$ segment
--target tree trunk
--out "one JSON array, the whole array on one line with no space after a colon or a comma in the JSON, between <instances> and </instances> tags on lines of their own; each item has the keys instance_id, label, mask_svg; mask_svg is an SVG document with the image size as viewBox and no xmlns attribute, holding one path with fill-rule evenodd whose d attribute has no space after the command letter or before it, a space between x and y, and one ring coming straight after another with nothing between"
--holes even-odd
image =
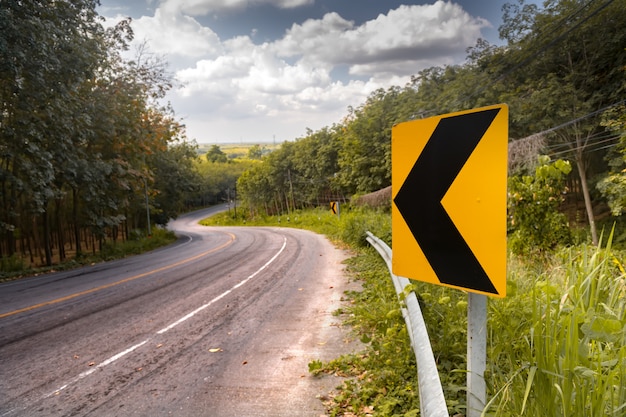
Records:
<instances>
[{"instance_id":1,"label":"tree trunk","mask_svg":"<svg viewBox=\"0 0 626 417\"><path fill-rule=\"evenodd\" d=\"M76 257L78 257L82 254L81 241L80 230L79 213L78 190L75 188L72 189L73 205L73 209L72 207L74 222L74 232L76 243Z\"/></svg>"},{"instance_id":2,"label":"tree trunk","mask_svg":"<svg viewBox=\"0 0 626 417\"><path fill-rule=\"evenodd\" d=\"M595 219L587 180L585 164L583 158L582 151L580 152L576 152L576 164L581 182L581 186L585 204L586 211L588 218L588 222L589 222L593 245L598 246L598 238L597 229L595 223Z\"/></svg>"},{"instance_id":3,"label":"tree trunk","mask_svg":"<svg viewBox=\"0 0 626 417\"><path fill-rule=\"evenodd\" d=\"M64 227L61 210L62 208L62 203L61 199L56 199L55 204L55 214L57 225L57 239L59 254L59 260L60 262L64 261L66 257L65 248L65 238L64 234L65 232Z\"/></svg>"},{"instance_id":4,"label":"tree trunk","mask_svg":"<svg viewBox=\"0 0 626 417\"><path fill-rule=\"evenodd\" d=\"M51 266L52 264L51 236L50 235L50 225L48 211L48 205L47 201L44 205L44 212L42 213L43 221L44 246L45 258L45 262L46 266Z\"/></svg>"}]
</instances>

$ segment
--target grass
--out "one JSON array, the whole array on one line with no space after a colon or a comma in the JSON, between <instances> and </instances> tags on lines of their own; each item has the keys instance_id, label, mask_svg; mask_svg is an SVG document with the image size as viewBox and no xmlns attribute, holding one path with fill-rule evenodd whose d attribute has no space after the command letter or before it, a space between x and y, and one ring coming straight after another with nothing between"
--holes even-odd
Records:
<instances>
[{"instance_id":1,"label":"grass","mask_svg":"<svg viewBox=\"0 0 626 417\"><path fill-rule=\"evenodd\" d=\"M493 303L492 311L505 309L510 322L518 324L515 331L505 329L501 312L491 315L491 370L492 399L484 415L506 416L621 416L626 414L626 284L622 256L611 250L610 237L605 247L578 246L559 250L538 275L523 269L516 281L523 286L515 298L499 303Z\"/></svg>"},{"instance_id":2,"label":"grass","mask_svg":"<svg viewBox=\"0 0 626 417\"><path fill-rule=\"evenodd\" d=\"M123 242L107 243L103 246L102 250L93 254L89 252L61 263L55 264L49 267L28 267L22 258L16 257L4 258L0 259L0 282L13 280L26 276L34 275L71 269L104 261L108 261L142 253L170 244L176 240L174 233L160 228L154 228L151 236L136 236L132 239Z\"/></svg>"},{"instance_id":3,"label":"grass","mask_svg":"<svg viewBox=\"0 0 626 417\"><path fill-rule=\"evenodd\" d=\"M559 249L539 259L529 259L510 255L508 261L507 298L488 300L488 353L486 377L489 401L483 416L556 416L626 416L626 278L624 268L624 252L611 248L612 234L600 248L585 244ZM328 362L314 360L308 365L311 374L333 373L348 377L335 396L326 403L329 416L419 416L416 365L387 268L378 254L365 243L364 234L367 229L390 244L391 232L389 214L365 210L344 210L339 217L318 210L295 213L287 216L246 219L246 224L299 227L314 230L351 247L355 254L347 263L348 275L362 282L363 291L345 294L351 304L341 312L365 346L363 351L345 355ZM465 412L467 295L462 291L420 282L414 282L435 355L450 415L463 416ZM243 224L242 220L224 216L211 219L208 224Z\"/></svg>"}]
</instances>

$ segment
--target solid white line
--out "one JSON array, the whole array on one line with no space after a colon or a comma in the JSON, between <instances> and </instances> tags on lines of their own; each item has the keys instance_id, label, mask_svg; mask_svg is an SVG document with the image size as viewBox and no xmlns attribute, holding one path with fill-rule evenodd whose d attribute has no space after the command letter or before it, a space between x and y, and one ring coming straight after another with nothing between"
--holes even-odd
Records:
<instances>
[{"instance_id":1,"label":"solid white line","mask_svg":"<svg viewBox=\"0 0 626 417\"><path fill-rule=\"evenodd\" d=\"M83 372L69 382L46 395L42 398L44 399L58 394L69 386L81 380L90 375L98 369L100 369L110 364L124 356L130 353L147 343L151 339L147 339L113 356L99 364L93 367L87 371Z\"/></svg>"},{"instance_id":2,"label":"solid white line","mask_svg":"<svg viewBox=\"0 0 626 417\"><path fill-rule=\"evenodd\" d=\"M234 290L244 285L265 269L276 260L286 247L287 243L286 237L283 237L283 243L279 251L268 261L256 271L245 279L241 281L228 290L218 296L162 329L155 333L160 335L168 331L189 319L212 304L223 298ZM76 377L62 386L43 396L41 399L45 399L58 394L65 389L92 374L98 369L101 369L146 344L151 339L149 338L117 354L112 356L99 364L80 374Z\"/></svg>"},{"instance_id":3,"label":"solid white line","mask_svg":"<svg viewBox=\"0 0 626 417\"><path fill-rule=\"evenodd\" d=\"M201 306L157 332L158 335L165 333L173 328L189 319L201 311L205 309L214 303L223 298L234 290L242 286L252 279L271 264L282 253L286 246L287 242L286 237L283 237L284 241L282 246L280 249L272 258L256 271L245 279L241 281L230 289L221 294L213 299L207 303Z\"/></svg>"}]
</instances>

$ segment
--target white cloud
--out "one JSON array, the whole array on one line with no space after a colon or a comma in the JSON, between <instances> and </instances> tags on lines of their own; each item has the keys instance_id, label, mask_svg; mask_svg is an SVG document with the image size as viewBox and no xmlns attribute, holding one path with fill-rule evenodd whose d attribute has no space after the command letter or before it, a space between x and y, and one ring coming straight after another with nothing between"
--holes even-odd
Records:
<instances>
[{"instance_id":1,"label":"white cloud","mask_svg":"<svg viewBox=\"0 0 626 417\"><path fill-rule=\"evenodd\" d=\"M152 16L145 16L132 22L137 41L148 39L151 52L165 55L183 86L172 93L170 99L178 114L185 117L189 135L201 141L252 140L266 139L275 134L282 140L295 138L308 128L317 129L339 122L346 114L348 106L358 106L376 89L406 84L408 77L430 66L452 64L463 58L465 49L474 44L482 29L489 24L484 20L472 17L456 4L441 1L421 6L401 6L361 25L357 25L334 12L291 26L281 39L256 44L250 35L221 40L210 28L201 25L193 16L205 15L213 11L259 4L271 4L283 8L311 4L314 0L163 0ZM334 70L338 68L355 79L333 79Z\"/></svg>"},{"instance_id":2,"label":"white cloud","mask_svg":"<svg viewBox=\"0 0 626 417\"><path fill-rule=\"evenodd\" d=\"M157 8L153 17L145 16L133 21L132 25L137 41L148 40L151 51L160 54L197 58L205 56L216 56L222 53L220 39L210 28L201 26L194 18L178 13L169 13L163 9Z\"/></svg>"},{"instance_id":3,"label":"white cloud","mask_svg":"<svg viewBox=\"0 0 626 417\"><path fill-rule=\"evenodd\" d=\"M270 5L281 9L294 8L312 4L315 0L163 0L162 7L172 13L180 12L188 14L192 16L203 16L214 12L226 10L241 10L251 6L260 5Z\"/></svg>"},{"instance_id":4,"label":"white cloud","mask_svg":"<svg viewBox=\"0 0 626 417\"><path fill-rule=\"evenodd\" d=\"M300 56L302 60L327 64L333 66L343 64L351 65L350 74L367 75L375 75L381 73L401 73L408 75L429 66L450 64L480 37L480 30L490 24L485 20L471 17L458 5L441 0L431 5L411 6L401 6L358 27L334 13L329 13L321 20L309 20L300 25L294 24L283 39L276 42L274 46L278 55L285 57Z\"/></svg>"}]
</instances>

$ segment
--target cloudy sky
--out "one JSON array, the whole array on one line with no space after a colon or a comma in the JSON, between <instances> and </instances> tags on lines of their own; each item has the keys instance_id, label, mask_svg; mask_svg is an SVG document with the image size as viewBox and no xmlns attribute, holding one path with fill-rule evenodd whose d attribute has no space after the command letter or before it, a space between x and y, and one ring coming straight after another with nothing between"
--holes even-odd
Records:
<instances>
[{"instance_id":1,"label":"cloudy sky","mask_svg":"<svg viewBox=\"0 0 626 417\"><path fill-rule=\"evenodd\" d=\"M340 122L347 114L348 106L359 107L373 90L394 85L403 86L412 75L425 68L464 62L466 47L474 46L478 37L499 44L497 29L501 22L503 0L407 1L383 0L102 0L98 11L111 24L122 18L131 17L136 42L146 42L149 51L163 57L180 85L169 93L168 99L187 127L187 135L199 143L266 142L292 140L305 135L307 127L314 130Z\"/></svg>"}]
</instances>

